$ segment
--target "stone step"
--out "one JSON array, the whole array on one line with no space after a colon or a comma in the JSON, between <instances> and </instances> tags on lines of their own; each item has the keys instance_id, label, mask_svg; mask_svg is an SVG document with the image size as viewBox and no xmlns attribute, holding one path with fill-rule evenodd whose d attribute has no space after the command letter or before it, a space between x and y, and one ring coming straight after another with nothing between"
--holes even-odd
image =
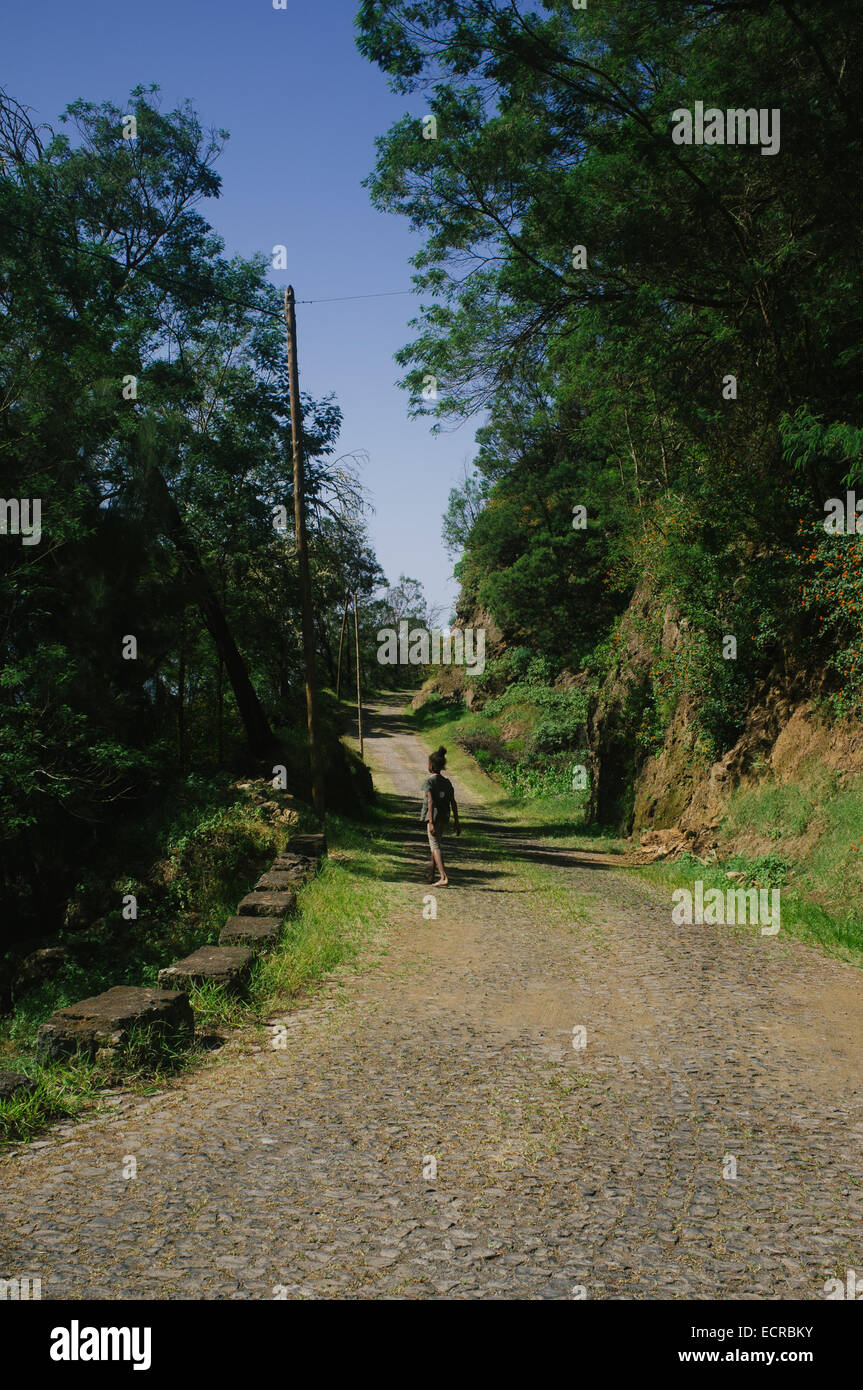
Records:
<instances>
[{"instance_id":1,"label":"stone step","mask_svg":"<svg viewBox=\"0 0 863 1390\"><path fill-rule=\"evenodd\" d=\"M5 1071L0 1071L0 1103L16 1094L22 1097L33 1092L37 1086L37 1081L23 1074Z\"/></svg>"},{"instance_id":2,"label":"stone step","mask_svg":"<svg viewBox=\"0 0 863 1390\"><path fill-rule=\"evenodd\" d=\"M238 905L237 912L238 916L263 917L278 917L280 921L296 907L296 893L289 890L279 890L277 891L254 891L244 897Z\"/></svg>"},{"instance_id":3,"label":"stone step","mask_svg":"<svg viewBox=\"0 0 863 1390\"><path fill-rule=\"evenodd\" d=\"M117 1048L126 1040L131 1029L139 1027L158 1033L175 1042L191 1041L194 1033L194 1017L187 995L178 991L128 986L115 986L104 993L68 1006L56 1012L39 1027L36 1046L37 1057L42 1061L51 1060L71 1054L80 1049L91 1053L100 1048Z\"/></svg>"},{"instance_id":4,"label":"stone step","mask_svg":"<svg viewBox=\"0 0 863 1390\"><path fill-rule=\"evenodd\" d=\"M279 892L290 891L304 885L313 875L313 871L302 869L282 869L274 866L271 870L264 874L255 885L254 892Z\"/></svg>"},{"instance_id":5,"label":"stone step","mask_svg":"<svg viewBox=\"0 0 863 1390\"><path fill-rule=\"evenodd\" d=\"M245 946L255 951L264 951L277 943L281 932L282 920L277 917L234 916L228 919L220 934L219 944L223 946Z\"/></svg>"},{"instance_id":6,"label":"stone step","mask_svg":"<svg viewBox=\"0 0 863 1390\"><path fill-rule=\"evenodd\" d=\"M321 861L303 856L284 853L276 857L269 872L291 873L299 883L307 881L319 871Z\"/></svg>"},{"instance_id":7,"label":"stone step","mask_svg":"<svg viewBox=\"0 0 863 1390\"><path fill-rule=\"evenodd\" d=\"M253 958L252 950L240 946L208 945L197 950L187 957L159 971L158 980L162 987L178 987L184 989L209 983L223 988L229 992L238 992L242 987L248 974Z\"/></svg>"},{"instance_id":8,"label":"stone step","mask_svg":"<svg viewBox=\"0 0 863 1390\"><path fill-rule=\"evenodd\" d=\"M290 852L286 850L277 855L273 866L280 865L286 868L306 868L315 871L319 868L320 860L309 856Z\"/></svg>"},{"instance_id":9,"label":"stone step","mask_svg":"<svg viewBox=\"0 0 863 1390\"><path fill-rule=\"evenodd\" d=\"M308 833L304 834L294 834L288 839L286 847L287 852L296 854L314 859L319 859L326 855L327 851L326 839L324 833Z\"/></svg>"}]
</instances>

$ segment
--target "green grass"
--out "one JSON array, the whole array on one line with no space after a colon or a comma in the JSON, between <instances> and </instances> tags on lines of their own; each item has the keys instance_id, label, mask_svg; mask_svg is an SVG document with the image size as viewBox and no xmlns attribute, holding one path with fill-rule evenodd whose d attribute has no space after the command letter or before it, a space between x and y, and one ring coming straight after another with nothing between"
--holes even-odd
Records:
<instances>
[{"instance_id":1,"label":"green grass","mask_svg":"<svg viewBox=\"0 0 863 1390\"><path fill-rule=\"evenodd\" d=\"M737 854L707 866L687 854L673 861L655 864L636 871L643 879L667 892L670 914L672 889L691 887L699 879L709 888L720 888L723 892L732 887L781 888L781 930L779 939L787 935L818 946L827 953L859 966L863 964L863 919L856 910L828 910L808 896L805 885L811 877L801 866L775 853L752 859ZM727 878L729 872L744 872L744 879L737 881ZM720 930L752 932L753 928L729 926Z\"/></svg>"},{"instance_id":2,"label":"green grass","mask_svg":"<svg viewBox=\"0 0 863 1390\"><path fill-rule=\"evenodd\" d=\"M804 834L822 804L835 796L838 790L837 776L826 769L816 769L805 775L798 781L782 784L771 782L756 788L740 787L731 795L722 825L723 834L728 838L749 831L774 839L791 838Z\"/></svg>"},{"instance_id":3,"label":"green grass","mask_svg":"<svg viewBox=\"0 0 863 1390\"><path fill-rule=\"evenodd\" d=\"M386 817L380 811L361 829L345 819L328 816L327 831L330 853L319 876L300 891L297 916L288 921L281 946L263 959L251 985L250 1002L261 1019L313 990L322 977L331 973L335 968L357 960L365 950L380 943L380 926L392 904L392 891L383 878L390 871L387 855L392 853L392 844L386 830Z\"/></svg>"},{"instance_id":4,"label":"green grass","mask_svg":"<svg viewBox=\"0 0 863 1390\"><path fill-rule=\"evenodd\" d=\"M669 890L690 885L700 877L707 886L726 889L734 883L725 876L729 872L744 872L746 887L781 887L782 933L805 941L850 962L863 965L863 785L857 781L843 787L838 775L815 763L791 783L739 788L732 796L719 834L727 842L740 835L752 834L775 843L772 853L748 856L727 853L711 868L686 856L635 871L646 881ZM465 711L434 697L411 717L429 750L440 741L447 745L450 770L489 803L504 822L522 827L561 847L623 854L632 847L609 830L584 824L584 796L549 791L540 777L512 795L504 779L487 777L472 756L458 746L458 738L499 734L498 724L485 713ZM813 838L812 847L801 857L794 842L808 832ZM498 844L488 846L491 854L499 852Z\"/></svg>"},{"instance_id":5,"label":"green grass","mask_svg":"<svg viewBox=\"0 0 863 1390\"><path fill-rule=\"evenodd\" d=\"M579 759L576 753L567 754L567 774L562 783L559 777L547 783L541 778L529 780L514 795L510 781L489 774L475 756L460 746L458 740L483 732L497 732L497 724L483 715L452 706L433 696L421 709L411 712L412 721L428 752L442 742L447 749L447 770L467 792L493 809L494 815L507 825L520 828L528 837L532 832L562 848L583 849L607 853L625 853L623 840L605 827L584 824L586 793L571 791L571 764ZM498 840L489 844L490 853L507 854Z\"/></svg>"},{"instance_id":6,"label":"green grass","mask_svg":"<svg viewBox=\"0 0 863 1390\"><path fill-rule=\"evenodd\" d=\"M64 1064L46 1067L38 1071L29 1063L25 1074L32 1075L38 1085L32 1093L24 1095L20 1093L0 1103L0 1155L6 1145L37 1135L51 1123L74 1117L96 1105L100 1094L107 1084L101 1070L93 1064L72 1059ZM23 1066L15 1069L24 1070Z\"/></svg>"},{"instance_id":7,"label":"green grass","mask_svg":"<svg viewBox=\"0 0 863 1390\"><path fill-rule=\"evenodd\" d=\"M376 812L362 828L334 815L327 819L329 853L318 876L298 893L298 913L286 922L281 941L270 954L256 961L245 994L235 997L212 985L189 991L195 1017L197 1043L189 1049L173 1047L139 1034L114 1056L97 1060L82 1055L38 1068L33 1049L37 1027L55 1008L118 982L105 966L77 972L68 969L62 978L31 992L4 1023L2 1068L30 1075L39 1082L33 1095L14 1097L0 1105L0 1147L33 1137L54 1122L97 1109L104 1091L121 1086L134 1089L160 1088L172 1075L201 1061L207 1055L202 1035L221 1029L261 1026L274 1012L286 1010L315 991L324 977L381 944L381 924L392 904L392 888L384 881L396 861L384 814ZM235 910L235 895L219 907L212 901L208 920L215 932Z\"/></svg>"},{"instance_id":8,"label":"green grass","mask_svg":"<svg viewBox=\"0 0 863 1390\"><path fill-rule=\"evenodd\" d=\"M132 1031L123 1047L97 1058L81 1053L38 1067L32 1057L24 1058L16 1069L36 1081L36 1089L28 1094L19 1093L0 1104L0 1153L4 1146L32 1138L51 1124L98 1110L106 1092L114 1093L118 1087L145 1093L162 1088L170 1078L202 1054L203 1048L198 1040L190 1048L177 1045L145 1030Z\"/></svg>"},{"instance_id":9,"label":"green grass","mask_svg":"<svg viewBox=\"0 0 863 1390\"><path fill-rule=\"evenodd\" d=\"M776 842L775 856L787 863L783 892L783 929L832 953L859 964L863 955L863 787L859 779L845 781L834 771L815 762L802 770L795 782L782 785L771 781L754 788L740 788L731 798L720 832L726 842L736 836L750 832ZM801 855L794 839L805 834L809 843ZM732 870L740 866L732 858L723 867ZM765 863L764 856L754 866Z\"/></svg>"}]
</instances>

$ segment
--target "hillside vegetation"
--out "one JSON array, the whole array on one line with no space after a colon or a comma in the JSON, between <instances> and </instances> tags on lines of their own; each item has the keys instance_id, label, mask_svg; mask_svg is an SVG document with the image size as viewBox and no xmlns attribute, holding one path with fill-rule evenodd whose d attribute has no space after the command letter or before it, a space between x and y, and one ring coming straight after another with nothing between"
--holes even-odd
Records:
<instances>
[{"instance_id":1,"label":"hillside vegetation","mask_svg":"<svg viewBox=\"0 0 863 1390\"><path fill-rule=\"evenodd\" d=\"M400 92L422 94L436 127L407 116L382 137L370 188L376 206L409 219L425 238L413 263L424 306L400 358L416 414L432 414L438 427L480 415L475 466L451 496L443 537L457 559L460 621L492 624L499 640L487 676L466 686L445 672L431 684L441 701L466 701L458 726L466 745L514 793L566 794L568 770L583 759L589 770L586 817L630 835L682 825L696 836L701 857L747 851L777 874L795 872L814 903L853 922L863 915L857 879L859 727L863 689L863 539L856 532L856 489L863 479L863 287L858 263L863 137L852 77L863 58L863 12L850 0L815 7L787 1L593 0L583 10L568 6L366 0L359 12L360 47ZM684 144L680 132L701 118L706 138ZM832 776L816 786L807 769L821 762ZM726 141L739 117L750 143Z\"/></svg>"}]
</instances>

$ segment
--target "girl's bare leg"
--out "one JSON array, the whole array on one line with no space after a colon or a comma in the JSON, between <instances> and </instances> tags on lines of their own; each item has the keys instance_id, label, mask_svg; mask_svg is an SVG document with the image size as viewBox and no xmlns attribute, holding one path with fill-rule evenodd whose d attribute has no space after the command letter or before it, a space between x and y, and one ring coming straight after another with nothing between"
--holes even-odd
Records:
<instances>
[{"instance_id":1,"label":"girl's bare leg","mask_svg":"<svg viewBox=\"0 0 863 1390\"><path fill-rule=\"evenodd\" d=\"M448 886L448 881L442 857L440 844L438 839L433 833L431 825L428 826L428 838L433 860L438 871L439 877L433 886Z\"/></svg>"}]
</instances>

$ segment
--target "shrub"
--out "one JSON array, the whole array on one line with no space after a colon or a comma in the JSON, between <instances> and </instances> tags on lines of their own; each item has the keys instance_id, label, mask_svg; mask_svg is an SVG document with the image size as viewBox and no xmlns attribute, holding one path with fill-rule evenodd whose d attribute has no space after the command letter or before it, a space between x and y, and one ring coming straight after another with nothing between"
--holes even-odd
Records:
<instances>
[{"instance_id":1,"label":"shrub","mask_svg":"<svg viewBox=\"0 0 863 1390\"><path fill-rule=\"evenodd\" d=\"M563 758L545 759L540 762L527 759L511 763L499 762L489 769L498 779L514 799L529 800L552 797L566 797L578 805L586 799L587 792L575 793L572 788L572 755Z\"/></svg>"},{"instance_id":2,"label":"shrub","mask_svg":"<svg viewBox=\"0 0 863 1390\"><path fill-rule=\"evenodd\" d=\"M579 713L546 713L534 728L527 744L529 751L536 753L552 753L577 748L584 742L584 721Z\"/></svg>"},{"instance_id":3,"label":"shrub","mask_svg":"<svg viewBox=\"0 0 863 1390\"><path fill-rule=\"evenodd\" d=\"M567 691L556 690L550 687L535 686L523 681L513 685L501 695L488 703L485 709L487 715L494 717L517 705L530 704L544 711L570 717L584 723L587 717L587 698L581 690Z\"/></svg>"},{"instance_id":4,"label":"shrub","mask_svg":"<svg viewBox=\"0 0 863 1390\"><path fill-rule=\"evenodd\" d=\"M505 752L502 742L496 734L486 731L477 731L477 732L458 735L456 740L459 746L465 751L481 762L481 753L487 759L505 759Z\"/></svg>"}]
</instances>

